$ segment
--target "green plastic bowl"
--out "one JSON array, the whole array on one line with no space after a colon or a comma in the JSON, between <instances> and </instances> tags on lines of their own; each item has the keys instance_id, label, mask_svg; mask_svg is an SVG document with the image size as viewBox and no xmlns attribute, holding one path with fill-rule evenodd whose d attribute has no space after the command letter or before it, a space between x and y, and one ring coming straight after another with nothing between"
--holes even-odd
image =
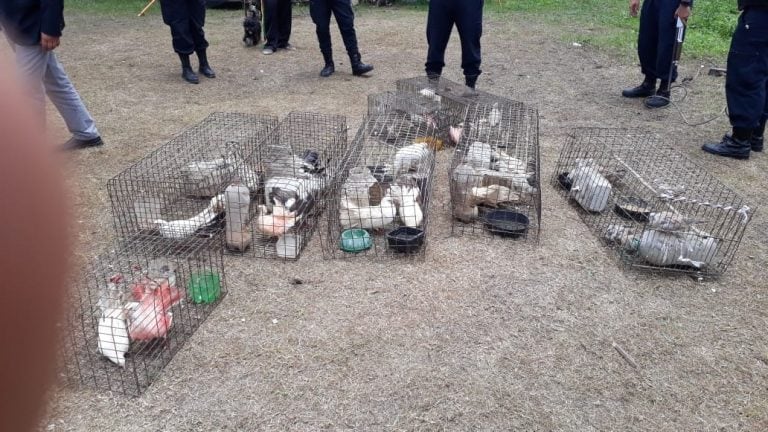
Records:
<instances>
[{"instance_id":1,"label":"green plastic bowl","mask_svg":"<svg viewBox=\"0 0 768 432\"><path fill-rule=\"evenodd\" d=\"M372 245L372 240L370 235L365 229L350 229L343 231L341 235L340 246L343 251L350 252L360 252L369 249Z\"/></svg>"},{"instance_id":2,"label":"green plastic bowl","mask_svg":"<svg viewBox=\"0 0 768 432\"><path fill-rule=\"evenodd\" d=\"M221 283L220 276L217 274L209 272L203 272L201 273L196 273L191 275L188 287L189 287L190 294L194 303L201 304L209 304L218 300L221 295Z\"/></svg>"}]
</instances>

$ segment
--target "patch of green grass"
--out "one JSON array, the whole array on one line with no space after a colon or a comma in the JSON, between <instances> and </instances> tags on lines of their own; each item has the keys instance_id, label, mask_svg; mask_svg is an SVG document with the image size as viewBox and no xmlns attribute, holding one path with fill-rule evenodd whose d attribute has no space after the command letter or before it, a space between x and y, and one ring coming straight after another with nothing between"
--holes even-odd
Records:
<instances>
[{"instance_id":1,"label":"patch of green grass","mask_svg":"<svg viewBox=\"0 0 768 432\"><path fill-rule=\"evenodd\" d=\"M633 54L636 46L638 19L629 17L628 0L485 0L485 11L496 19L502 19L508 14L522 15L562 30L553 32L560 39L583 43L624 55ZM727 54L738 13L735 0L696 0L689 26L684 49L684 56L699 58L722 59ZM117 16L135 15L145 6L148 0L67 0L66 10ZM400 0L398 7L404 10L425 11L429 3L425 0ZM150 8L149 14L159 13L159 3Z\"/></svg>"}]
</instances>

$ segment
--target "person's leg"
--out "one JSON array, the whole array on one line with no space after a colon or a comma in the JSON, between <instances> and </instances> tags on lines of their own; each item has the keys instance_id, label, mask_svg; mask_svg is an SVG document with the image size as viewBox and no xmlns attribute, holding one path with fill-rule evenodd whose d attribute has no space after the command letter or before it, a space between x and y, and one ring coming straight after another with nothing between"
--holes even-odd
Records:
<instances>
[{"instance_id":1,"label":"person's leg","mask_svg":"<svg viewBox=\"0 0 768 432\"><path fill-rule=\"evenodd\" d=\"M751 150L757 152L762 152L764 147L764 135L766 124L768 120L768 79L766 79L766 83L765 102L762 116L758 125L758 127L753 130L752 137L750 142L751 146Z\"/></svg>"},{"instance_id":2,"label":"person's leg","mask_svg":"<svg viewBox=\"0 0 768 432\"><path fill-rule=\"evenodd\" d=\"M453 18L452 6L453 0L430 0L429 5L426 32L428 47L427 59L425 65L425 72L429 77L440 76L445 65L444 60L444 55L454 23Z\"/></svg>"},{"instance_id":3,"label":"person's leg","mask_svg":"<svg viewBox=\"0 0 768 432\"><path fill-rule=\"evenodd\" d=\"M20 76L23 77L26 93L33 102L36 110L41 120L41 124L45 125L45 97L43 80L48 66L48 57L53 53L44 52L39 45L33 46L25 46L13 44L15 53L16 65L19 71Z\"/></svg>"},{"instance_id":4,"label":"person's leg","mask_svg":"<svg viewBox=\"0 0 768 432\"><path fill-rule=\"evenodd\" d=\"M54 53L50 52L48 56L48 63L43 81L46 93L64 120L75 140L86 142L94 141L94 145L101 145L100 135L93 119Z\"/></svg>"},{"instance_id":5,"label":"person's leg","mask_svg":"<svg viewBox=\"0 0 768 432\"><path fill-rule=\"evenodd\" d=\"M280 26L281 22L278 18L279 14L278 12L281 4L284 0L264 0L264 12L265 37L264 54L270 54L277 50L280 31Z\"/></svg>"},{"instance_id":6,"label":"person's leg","mask_svg":"<svg viewBox=\"0 0 768 432\"><path fill-rule=\"evenodd\" d=\"M768 69L768 10L752 9L741 14L733 36L727 63L726 90L729 118L732 128L732 134L727 134L719 144L704 144L703 150L709 153L742 159L748 159L751 148L750 141L755 130L760 128L766 106Z\"/></svg>"},{"instance_id":7,"label":"person's leg","mask_svg":"<svg viewBox=\"0 0 768 432\"><path fill-rule=\"evenodd\" d=\"M350 60L354 75L361 75L373 70L373 66L362 63L361 57L358 46L356 34L354 27L354 13L352 9L350 0L331 0L332 11L337 23Z\"/></svg>"},{"instance_id":8,"label":"person's leg","mask_svg":"<svg viewBox=\"0 0 768 432\"><path fill-rule=\"evenodd\" d=\"M480 42L482 34L483 6L483 0L465 0L458 2L459 7L456 16L456 25L460 37L462 48L462 67L465 77L465 84L469 87L474 89L478 76L483 72L480 70L481 60L481 46Z\"/></svg>"},{"instance_id":9,"label":"person's leg","mask_svg":"<svg viewBox=\"0 0 768 432\"><path fill-rule=\"evenodd\" d=\"M644 76L644 81L639 86L623 90L622 94L624 97L633 98L648 97L654 95L656 90L656 70L658 23L658 3L665 0L644 0L642 6L640 13L638 36L638 44L637 48L638 56L641 66L641 71Z\"/></svg>"},{"instance_id":10,"label":"person's leg","mask_svg":"<svg viewBox=\"0 0 768 432\"><path fill-rule=\"evenodd\" d=\"M199 63L199 72L209 78L215 78L215 73L208 62L207 51L209 44L205 37L204 29L206 13L205 0L187 0L189 3L189 13L190 17L189 22L190 29L195 47L195 51L198 57Z\"/></svg>"},{"instance_id":11,"label":"person's leg","mask_svg":"<svg viewBox=\"0 0 768 432\"><path fill-rule=\"evenodd\" d=\"M278 36L278 48L286 48L290 46L290 38L292 27L292 0L281 0L278 10L279 33Z\"/></svg>"},{"instance_id":12,"label":"person's leg","mask_svg":"<svg viewBox=\"0 0 768 432\"><path fill-rule=\"evenodd\" d=\"M164 23L170 27L172 38L173 49L179 56L182 66L182 77L187 81L191 83L198 83L199 79L192 69L189 56L195 51L195 42L192 34L190 30L190 15L187 0L160 0L161 12Z\"/></svg>"},{"instance_id":13,"label":"person's leg","mask_svg":"<svg viewBox=\"0 0 768 432\"><path fill-rule=\"evenodd\" d=\"M335 71L332 54L332 47L330 31L331 8L329 2L332 0L314 0L310 2L310 15L316 26L316 32L320 50L324 58L325 66L320 73L321 76L326 77L331 75Z\"/></svg>"},{"instance_id":14,"label":"person's leg","mask_svg":"<svg viewBox=\"0 0 768 432\"><path fill-rule=\"evenodd\" d=\"M679 5L679 1L675 0L663 0L659 6L657 42L655 65L655 72L661 83L660 89L669 90L669 85L677 80L677 70L673 63L673 56L677 32L676 25L675 11Z\"/></svg>"}]
</instances>

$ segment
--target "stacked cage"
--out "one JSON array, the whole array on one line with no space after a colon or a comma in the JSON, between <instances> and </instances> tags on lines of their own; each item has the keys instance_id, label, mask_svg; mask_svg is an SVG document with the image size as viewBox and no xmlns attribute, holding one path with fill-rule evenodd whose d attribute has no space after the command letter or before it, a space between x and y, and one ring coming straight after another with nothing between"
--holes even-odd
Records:
<instances>
[{"instance_id":1,"label":"stacked cage","mask_svg":"<svg viewBox=\"0 0 768 432\"><path fill-rule=\"evenodd\" d=\"M116 251L104 254L92 260L75 281L67 314L67 332L63 345L65 375L70 383L86 385L107 391L134 396L140 395L159 375L163 369L210 314L226 294L222 249L212 250L207 239L193 239L182 244L158 237L149 237L123 243Z\"/></svg>"},{"instance_id":2,"label":"stacked cage","mask_svg":"<svg viewBox=\"0 0 768 432\"><path fill-rule=\"evenodd\" d=\"M346 169L345 181L338 183L329 205L327 230L324 234L323 245L325 257L336 258L365 255L379 256L393 255L423 258L426 248L426 238L428 223L428 210L435 160L435 150L442 144L435 134L435 129L429 123L401 112L369 115L363 121L351 145L352 151Z\"/></svg>"},{"instance_id":3,"label":"stacked cage","mask_svg":"<svg viewBox=\"0 0 768 432\"><path fill-rule=\"evenodd\" d=\"M226 187L237 181L255 190L261 182L257 169L259 146L277 126L277 118L270 116L230 113L214 113L198 124L180 134L109 181L108 189L118 236L124 239L152 236L178 241L185 241L199 237L217 238L223 229L225 208L224 193Z\"/></svg>"},{"instance_id":4,"label":"stacked cage","mask_svg":"<svg viewBox=\"0 0 768 432\"><path fill-rule=\"evenodd\" d=\"M471 89L463 85L441 77L433 79L424 76L397 80L396 85L397 93L419 97L424 100L432 100L438 102L440 109L440 115L436 117L436 124L440 138L444 138L449 144L458 145L460 138L458 131L463 128L465 119L475 105L499 106L519 103L506 98L480 90Z\"/></svg>"},{"instance_id":5,"label":"stacked cage","mask_svg":"<svg viewBox=\"0 0 768 432\"><path fill-rule=\"evenodd\" d=\"M297 259L315 231L335 183L339 182L348 156L347 128L345 116L293 112L281 121L279 125L265 140L261 149L257 171L264 180L260 187L254 188L244 184L232 184L225 194L227 213L226 245L228 251L235 253L247 253L264 258Z\"/></svg>"},{"instance_id":6,"label":"stacked cage","mask_svg":"<svg viewBox=\"0 0 768 432\"><path fill-rule=\"evenodd\" d=\"M722 276L734 258L746 228L755 211L744 199L654 135L629 129L576 129L569 136L560 156L552 182L579 210L583 220L610 248L615 249L623 263L630 267L661 272L679 272L706 279Z\"/></svg>"},{"instance_id":7,"label":"stacked cage","mask_svg":"<svg viewBox=\"0 0 768 432\"><path fill-rule=\"evenodd\" d=\"M452 217L452 234L489 234L538 241L541 221L540 156L538 137L538 111L519 103L489 105L481 104L473 105L467 118L459 133L462 137L453 157L449 171Z\"/></svg>"}]
</instances>

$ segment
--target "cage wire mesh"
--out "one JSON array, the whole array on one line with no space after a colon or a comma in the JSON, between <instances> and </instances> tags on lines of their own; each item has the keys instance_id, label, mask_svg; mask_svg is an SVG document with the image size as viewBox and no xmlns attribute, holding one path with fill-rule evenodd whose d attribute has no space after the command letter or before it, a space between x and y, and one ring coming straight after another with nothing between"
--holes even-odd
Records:
<instances>
[{"instance_id":1,"label":"cage wire mesh","mask_svg":"<svg viewBox=\"0 0 768 432\"><path fill-rule=\"evenodd\" d=\"M538 111L519 103L486 105L482 104L473 105L461 131L462 138L453 156L449 171L452 219L452 231L453 235L472 234L491 234L499 236L538 241L541 223L540 156L538 136Z\"/></svg>"},{"instance_id":2,"label":"cage wire mesh","mask_svg":"<svg viewBox=\"0 0 768 432\"><path fill-rule=\"evenodd\" d=\"M66 335L61 343L63 375L69 384L90 386L104 391L136 397L146 390L227 293L224 271L222 249L210 247L214 239L197 238L186 241L183 245L160 237L149 236L124 242L115 250L94 258L74 281L74 287L66 317Z\"/></svg>"},{"instance_id":3,"label":"cage wire mesh","mask_svg":"<svg viewBox=\"0 0 768 432\"><path fill-rule=\"evenodd\" d=\"M423 259L427 245L428 211L435 161L435 149L441 142L435 135L435 128L402 112L390 112L366 116L358 130L351 146L352 150L345 172L344 181L336 183L327 213L328 226L323 235L323 249L325 258L341 258L355 256L395 256Z\"/></svg>"},{"instance_id":4,"label":"cage wire mesh","mask_svg":"<svg viewBox=\"0 0 768 432\"><path fill-rule=\"evenodd\" d=\"M272 116L235 113L213 113L198 124L186 130L109 181L108 190L112 206L115 227L120 238L127 239L137 236L150 235L181 240L196 236L211 237L222 231L224 210L223 193L227 186L237 180L256 189L261 181L256 172L259 146L278 123L277 118Z\"/></svg>"},{"instance_id":5,"label":"cage wire mesh","mask_svg":"<svg viewBox=\"0 0 768 432\"><path fill-rule=\"evenodd\" d=\"M226 214L226 249L232 253L248 253L257 257L293 260L298 258L317 227L320 215L324 211L333 185L343 171L343 167L348 157L348 149L346 118L342 116L300 112L292 112L280 122L279 126L267 137L260 151L258 172L263 174L264 184L257 189L251 189L240 183L230 185L225 192Z\"/></svg>"},{"instance_id":6,"label":"cage wire mesh","mask_svg":"<svg viewBox=\"0 0 768 432\"><path fill-rule=\"evenodd\" d=\"M445 145L456 145L459 136L452 136L451 131L455 131L457 126L463 122L467 113L467 106L463 104L442 103L442 98L430 90L426 90L423 94L400 91L391 91L375 94L369 94L368 99L368 115L387 114L392 112L406 114L410 120L416 123L423 123L436 129L436 136L440 141L440 149Z\"/></svg>"},{"instance_id":7,"label":"cage wire mesh","mask_svg":"<svg viewBox=\"0 0 768 432\"><path fill-rule=\"evenodd\" d=\"M704 170L673 149L656 135L639 131L620 129L587 128L572 130L560 155L552 181L555 186L579 208L582 219L605 244L617 252L621 262L630 267L659 272L685 273L703 280L721 276L733 260L746 228L756 209Z\"/></svg>"},{"instance_id":8,"label":"cage wire mesh","mask_svg":"<svg viewBox=\"0 0 768 432\"><path fill-rule=\"evenodd\" d=\"M464 85L452 81L442 77L431 79L425 76L416 77L398 80L396 84L397 93L420 97L423 100L432 100L437 102L440 108L437 127L440 138L445 137L447 143L454 145L459 144L460 138L458 132L463 126L464 120L475 105L524 105L520 102L480 90L470 89Z\"/></svg>"}]
</instances>

